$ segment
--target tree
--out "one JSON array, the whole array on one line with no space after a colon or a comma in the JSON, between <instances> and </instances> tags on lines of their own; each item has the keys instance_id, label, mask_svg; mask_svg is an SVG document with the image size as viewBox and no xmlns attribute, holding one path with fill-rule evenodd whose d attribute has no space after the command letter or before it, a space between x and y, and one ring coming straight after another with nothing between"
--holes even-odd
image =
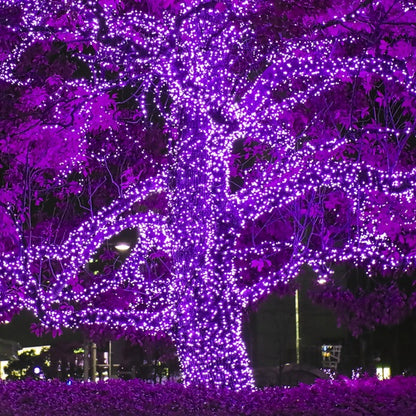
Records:
<instances>
[{"instance_id":1,"label":"tree","mask_svg":"<svg viewBox=\"0 0 416 416\"><path fill-rule=\"evenodd\" d=\"M3 176L0 200L3 215L2 310L4 320L21 308L33 310L44 326L58 332L61 327L104 328L132 334L138 331L167 333L176 345L186 384L199 382L238 389L253 386L252 374L241 334L243 311L271 292L293 280L305 264L311 267L320 283L331 282L334 264L347 263L364 268L369 276L413 269L416 241L414 224L415 84L416 9L409 0L357 1L309 0L300 4L290 1L155 1L111 0L31 3L1 0L2 89L1 156ZM118 257L111 245L118 234L130 228L138 239L126 258ZM92 267L99 257L101 266Z\"/></svg>"},{"instance_id":2,"label":"tree","mask_svg":"<svg viewBox=\"0 0 416 416\"><path fill-rule=\"evenodd\" d=\"M44 348L39 354L36 354L35 350L23 351L16 357L10 360L5 368L5 372L8 380L20 380L28 378L35 379L39 379L40 376L44 377L48 375L49 371L48 358L48 350Z\"/></svg>"},{"instance_id":3,"label":"tree","mask_svg":"<svg viewBox=\"0 0 416 416\"><path fill-rule=\"evenodd\" d=\"M66 343L58 342L51 346L45 347L38 353L33 349L20 352L17 357L10 359L5 369L8 380L17 380L29 378L32 379L47 379L58 378L65 382L69 378L76 378L81 379L82 375L82 368L78 365L76 351L74 343Z\"/></svg>"}]
</instances>

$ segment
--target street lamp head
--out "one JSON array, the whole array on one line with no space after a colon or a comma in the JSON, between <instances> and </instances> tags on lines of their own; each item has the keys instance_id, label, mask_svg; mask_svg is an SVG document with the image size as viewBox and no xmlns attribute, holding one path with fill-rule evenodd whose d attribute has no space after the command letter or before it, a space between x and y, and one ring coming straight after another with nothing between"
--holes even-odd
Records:
<instances>
[{"instance_id":1,"label":"street lamp head","mask_svg":"<svg viewBox=\"0 0 416 416\"><path fill-rule=\"evenodd\" d=\"M130 245L130 244L124 242L120 242L115 245L115 248L119 251L125 251L129 250L131 246Z\"/></svg>"}]
</instances>

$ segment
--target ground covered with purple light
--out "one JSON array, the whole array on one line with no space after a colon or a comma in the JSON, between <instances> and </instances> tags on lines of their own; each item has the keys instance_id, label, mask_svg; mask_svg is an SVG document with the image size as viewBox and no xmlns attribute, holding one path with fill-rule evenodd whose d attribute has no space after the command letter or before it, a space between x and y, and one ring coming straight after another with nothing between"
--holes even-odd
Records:
<instances>
[{"instance_id":1,"label":"ground covered with purple light","mask_svg":"<svg viewBox=\"0 0 416 416\"><path fill-rule=\"evenodd\" d=\"M291 389L277 388L269 388L259 391L236 391L190 387L186 388L179 384L152 385L140 380L125 381L117 380L95 383L74 383L70 385L58 382L23 381L2 383L0 387L0 416L56 416L90 416L131 415L152 416L227 415L251 416L338 415L368 415L387 416L398 415L403 416L416 414L416 377L395 377L389 380L380 381L374 378L365 378L356 380L342 379L331 381L319 381L312 385L302 385Z\"/></svg>"}]
</instances>

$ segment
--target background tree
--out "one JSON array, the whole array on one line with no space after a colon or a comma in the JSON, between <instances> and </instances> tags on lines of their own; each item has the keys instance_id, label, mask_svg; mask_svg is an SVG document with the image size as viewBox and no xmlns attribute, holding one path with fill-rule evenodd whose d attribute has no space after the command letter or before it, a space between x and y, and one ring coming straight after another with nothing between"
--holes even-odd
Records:
<instances>
[{"instance_id":1,"label":"background tree","mask_svg":"<svg viewBox=\"0 0 416 416\"><path fill-rule=\"evenodd\" d=\"M45 348L37 355L34 350L26 351L21 353L16 357L10 360L5 368L5 372L7 375L7 380L37 379L49 377L50 369L49 353Z\"/></svg>"},{"instance_id":2,"label":"background tree","mask_svg":"<svg viewBox=\"0 0 416 416\"><path fill-rule=\"evenodd\" d=\"M179 365L175 348L170 339L163 337L151 337L145 335L131 342L126 342L123 351L123 357L117 373L120 378L124 379L141 378L155 383L161 383L167 380L172 380L180 378Z\"/></svg>"},{"instance_id":3,"label":"background tree","mask_svg":"<svg viewBox=\"0 0 416 416\"><path fill-rule=\"evenodd\" d=\"M115 0L91 2L26 2L3 0L1 4L1 161L3 176L1 187L3 253L1 259L3 320L23 307L34 311L46 328L77 327L113 330L129 334L139 331L167 333L175 343L186 383L199 382L238 388L254 386L241 331L243 310L294 279L304 265L309 265L321 284L331 282L334 266L345 262L364 269L367 275L403 273L413 269L416 242L414 224L414 120L416 7L409 1L306 1L302 5L289 1L260 2L240 1L139 2ZM111 244L123 230L132 230L136 241L125 259L118 256ZM92 265L99 256L102 262L97 268Z\"/></svg>"}]
</instances>

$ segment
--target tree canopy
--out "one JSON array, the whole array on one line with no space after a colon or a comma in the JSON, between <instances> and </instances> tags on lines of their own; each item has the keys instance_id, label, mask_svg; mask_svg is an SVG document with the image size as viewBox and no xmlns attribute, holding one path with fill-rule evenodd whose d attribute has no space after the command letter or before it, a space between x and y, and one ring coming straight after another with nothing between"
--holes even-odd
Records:
<instances>
[{"instance_id":1,"label":"tree canopy","mask_svg":"<svg viewBox=\"0 0 416 416\"><path fill-rule=\"evenodd\" d=\"M237 388L253 386L252 375L241 334L242 312L271 292L288 284L307 266L322 288L316 297L335 306L355 304L354 292L338 288L334 268L345 264L363 271L368 280L377 276L388 284L369 304L401 311L392 317L384 311L368 320L392 321L414 307L416 297L400 290L397 277L413 271L416 251L415 206L415 135L416 9L413 2L401 0L357 1L310 0L300 3L287 0L264 1L150 1L119 0L35 2L0 0L0 171L1 319L6 320L23 307L34 312L44 327L59 333L61 327L105 329L133 335L139 331L168 334L176 344L186 384L197 382ZM128 233L132 246L125 256L118 253L114 243Z\"/></svg>"}]
</instances>

